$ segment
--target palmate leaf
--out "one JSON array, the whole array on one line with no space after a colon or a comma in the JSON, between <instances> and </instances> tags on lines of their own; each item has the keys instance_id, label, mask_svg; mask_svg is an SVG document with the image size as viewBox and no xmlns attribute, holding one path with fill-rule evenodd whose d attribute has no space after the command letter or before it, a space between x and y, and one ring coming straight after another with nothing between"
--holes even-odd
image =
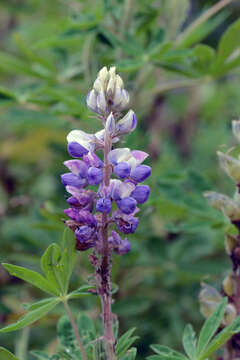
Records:
<instances>
[{"instance_id":1,"label":"palmate leaf","mask_svg":"<svg viewBox=\"0 0 240 360\"><path fill-rule=\"evenodd\" d=\"M48 293L52 295L59 295L59 293L53 284L52 284L40 274L34 271L15 265L3 263L3 267L13 276L15 276L35 286L43 291Z\"/></svg>"},{"instance_id":2,"label":"palmate leaf","mask_svg":"<svg viewBox=\"0 0 240 360\"><path fill-rule=\"evenodd\" d=\"M11 353L9 351L2 347L0 347L0 359L3 360L18 360L18 358L16 357Z\"/></svg>"},{"instance_id":3,"label":"palmate leaf","mask_svg":"<svg viewBox=\"0 0 240 360\"><path fill-rule=\"evenodd\" d=\"M220 304L217 307L213 313L205 322L202 328L200 333L199 338L197 345L197 352L196 354L198 358L203 352L205 350L211 339L219 327L223 318L225 311L227 303L227 298L224 298Z\"/></svg>"},{"instance_id":4,"label":"palmate leaf","mask_svg":"<svg viewBox=\"0 0 240 360\"><path fill-rule=\"evenodd\" d=\"M60 301L61 300L57 298L48 302L48 304L44 304L44 305L34 310L29 312L22 317L15 323L9 325L1 329L0 328L0 333L4 333L18 330L30 325L36 321L43 317L55 307Z\"/></svg>"}]
</instances>

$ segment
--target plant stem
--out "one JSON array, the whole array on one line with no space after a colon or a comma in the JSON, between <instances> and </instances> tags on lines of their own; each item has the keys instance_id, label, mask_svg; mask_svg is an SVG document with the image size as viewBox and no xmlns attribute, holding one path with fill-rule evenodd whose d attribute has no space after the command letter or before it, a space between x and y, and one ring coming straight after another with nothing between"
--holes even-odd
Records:
<instances>
[{"instance_id":1,"label":"plant stem","mask_svg":"<svg viewBox=\"0 0 240 360\"><path fill-rule=\"evenodd\" d=\"M184 32L180 34L178 39L177 40L178 44L179 43L186 39L190 33L206 21L214 15L223 8L231 3L234 0L221 0L205 12L190 25Z\"/></svg>"},{"instance_id":2,"label":"plant stem","mask_svg":"<svg viewBox=\"0 0 240 360\"><path fill-rule=\"evenodd\" d=\"M115 340L113 330L113 317L111 308L112 304L111 287L111 256L109 252L108 239L108 217L107 213L103 212L102 215L102 255L100 268L98 272L100 276L99 277L100 284L99 285L99 294L101 298L102 310L103 321L104 327L104 337L106 353L107 360L111 360L115 359L115 348L114 350ZM108 187L110 183L111 168L108 159L108 155L111 149L112 143L110 136L106 136L105 140L104 155L104 186Z\"/></svg>"},{"instance_id":3,"label":"plant stem","mask_svg":"<svg viewBox=\"0 0 240 360\"><path fill-rule=\"evenodd\" d=\"M63 300L64 307L69 318L69 320L72 326L74 333L75 336L81 351L82 356L83 360L88 360L84 347L84 346L81 339L78 329L77 325L74 318L67 301L66 299L64 302Z\"/></svg>"}]
</instances>

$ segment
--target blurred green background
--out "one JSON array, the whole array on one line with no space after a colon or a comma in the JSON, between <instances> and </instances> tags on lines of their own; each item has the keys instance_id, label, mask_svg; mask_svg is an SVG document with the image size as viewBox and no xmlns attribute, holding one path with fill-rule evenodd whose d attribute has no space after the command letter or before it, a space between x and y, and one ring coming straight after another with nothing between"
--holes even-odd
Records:
<instances>
[{"instance_id":1,"label":"blurred green background","mask_svg":"<svg viewBox=\"0 0 240 360\"><path fill-rule=\"evenodd\" d=\"M148 182L152 189L150 201L141 209L139 229L131 237L132 251L124 257L116 257L113 269L114 282L119 285L113 309L119 317L121 333L136 325L140 339L137 344L140 358L149 353L149 343L162 343L179 349L184 324L191 321L198 330L203 320L199 311L198 296L201 280L219 284L230 267L224 252L224 229L229 225L222 215L209 207L202 194L206 190L226 191L230 195L235 188L219 169L216 157L216 149L225 149L235 143L231 133L231 120L240 117L240 54L240 6L239 1L233 1L197 26L195 20L223 1L177 0L87 0L0 0L0 11L0 227L1 243L0 260L39 270L39 258L49 244L61 241L63 226L62 220L66 194L58 176L65 171L63 161L69 158L66 149L66 135L72 129L78 128L88 132L94 132L101 127L86 106L85 98L101 66L115 65L131 95L131 105L139 117L138 129L122 142L122 146L144 150L150 153L149 163L153 166L153 175ZM19 354L24 354L25 349L56 350L56 321L63 312L60 306L55 312L29 329L0 336L0 343ZM42 293L10 276L0 267L0 321L2 326L15 320L24 313L23 304L43 297ZM92 272L86 253L81 253L72 282L72 287L85 283ZM99 314L99 305L94 297L73 303L74 311L86 311L94 320Z\"/></svg>"}]
</instances>

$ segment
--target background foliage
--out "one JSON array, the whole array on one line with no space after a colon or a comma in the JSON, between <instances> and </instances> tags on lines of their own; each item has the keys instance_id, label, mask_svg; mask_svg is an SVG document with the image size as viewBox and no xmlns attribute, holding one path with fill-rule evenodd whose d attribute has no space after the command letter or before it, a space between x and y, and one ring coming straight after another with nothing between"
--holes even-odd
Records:
<instances>
[{"instance_id":1,"label":"background foliage","mask_svg":"<svg viewBox=\"0 0 240 360\"><path fill-rule=\"evenodd\" d=\"M201 280L220 283L229 266L224 255L223 228L230 226L218 212L210 208L201 192L215 188L232 193L233 187L220 172L216 159L215 150L233 142L230 129L231 120L239 116L240 108L239 82L240 58L239 51L240 7L236 0L197 27L192 26L196 18L220 1L154 0L90 0L86 1L74 0L11 0L0 2L0 126L0 185L1 247L0 260L39 270L39 258L51 242L61 243L63 225L64 191L58 177L64 170L63 161L67 159L65 136L71 129L80 128L90 132L99 125L85 106L85 97L98 70L104 65L116 65L131 95L131 105L139 116L139 127L122 146L135 147L150 152L153 172L150 182L152 189L151 200L142 212L139 230L131 237L132 251L126 257L115 257L114 281L119 287L114 308L120 319L120 334L135 325L141 341L136 342L140 358L149 353L149 344L160 343L179 348L185 322L191 322L197 330L203 320L199 311L198 296ZM62 316L63 308L57 307L50 315L29 329L8 335L0 334L0 344L12 349L21 360L26 359L26 350L45 349L54 353L57 343L55 336L56 321ZM15 320L25 312L23 304L41 298L43 294L6 273L4 269L0 267L0 319L3 326ZM80 254L71 284L74 289L88 279L92 270L87 263L87 255ZM86 311L93 320L99 315L99 305L93 297L74 301L72 305L76 312Z\"/></svg>"}]
</instances>

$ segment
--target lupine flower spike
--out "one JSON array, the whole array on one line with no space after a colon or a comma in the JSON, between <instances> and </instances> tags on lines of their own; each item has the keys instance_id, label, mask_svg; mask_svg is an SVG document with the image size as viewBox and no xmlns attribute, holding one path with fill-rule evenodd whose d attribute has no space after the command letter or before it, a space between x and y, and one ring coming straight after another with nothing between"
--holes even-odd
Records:
<instances>
[{"instance_id":1,"label":"lupine flower spike","mask_svg":"<svg viewBox=\"0 0 240 360\"><path fill-rule=\"evenodd\" d=\"M136 215L139 211L138 206L148 200L150 190L149 186L141 184L151 175L151 168L143 163L149 155L142 151L125 148L116 148L115 144L119 142L123 136L132 132L137 127L137 118L133 110L129 110L123 117L122 112L129 102L128 92L124 89L124 85L120 76L116 74L115 67L111 67L108 71L104 66L100 71L92 89L87 96L87 104L90 110L95 112L103 125L103 129L93 134L88 134L81 130L72 130L67 137L69 154L75 159L63 162L69 171L61 176L62 182L70 196L67 200L70 207L64 211L69 218L65 223L74 232L76 240L76 248L81 252L92 248L90 259L95 268L98 292L102 299L104 325L107 359L114 358L114 339L112 326L110 270L112 253L123 255L130 251L131 247L130 242L125 236L136 231L138 224L138 219ZM101 160L101 151L103 155Z\"/></svg>"},{"instance_id":2,"label":"lupine flower spike","mask_svg":"<svg viewBox=\"0 0 240 360\"><path fill-rule=\"evenodd\" d=\"M214 288L204 283L199 299L201 304L201 312L205 317L209 317L215 309L218 304L222 301L223 296L228 296L228 301L221 327L228 325L240 314L239 298L240 288L240 204L240 156L238 148L231 148L227 153L217 152L221 167L235 183L236 189L234 196L231 198L225 195L214 192L207 192L204 194L211 206L223 212L223 213L234 226L236 235L233 231L226 233L225 244L226 252L230 257L232 264L232 271L224 278L222 285L221 294ZM228 341L225 347L224 357L229 358L236 359L240 357L239 338L240 334L236 333ZM240 121L232 121L232 127L233 133L239 143L240 141Z\"/></svg>"}]
</instances>

